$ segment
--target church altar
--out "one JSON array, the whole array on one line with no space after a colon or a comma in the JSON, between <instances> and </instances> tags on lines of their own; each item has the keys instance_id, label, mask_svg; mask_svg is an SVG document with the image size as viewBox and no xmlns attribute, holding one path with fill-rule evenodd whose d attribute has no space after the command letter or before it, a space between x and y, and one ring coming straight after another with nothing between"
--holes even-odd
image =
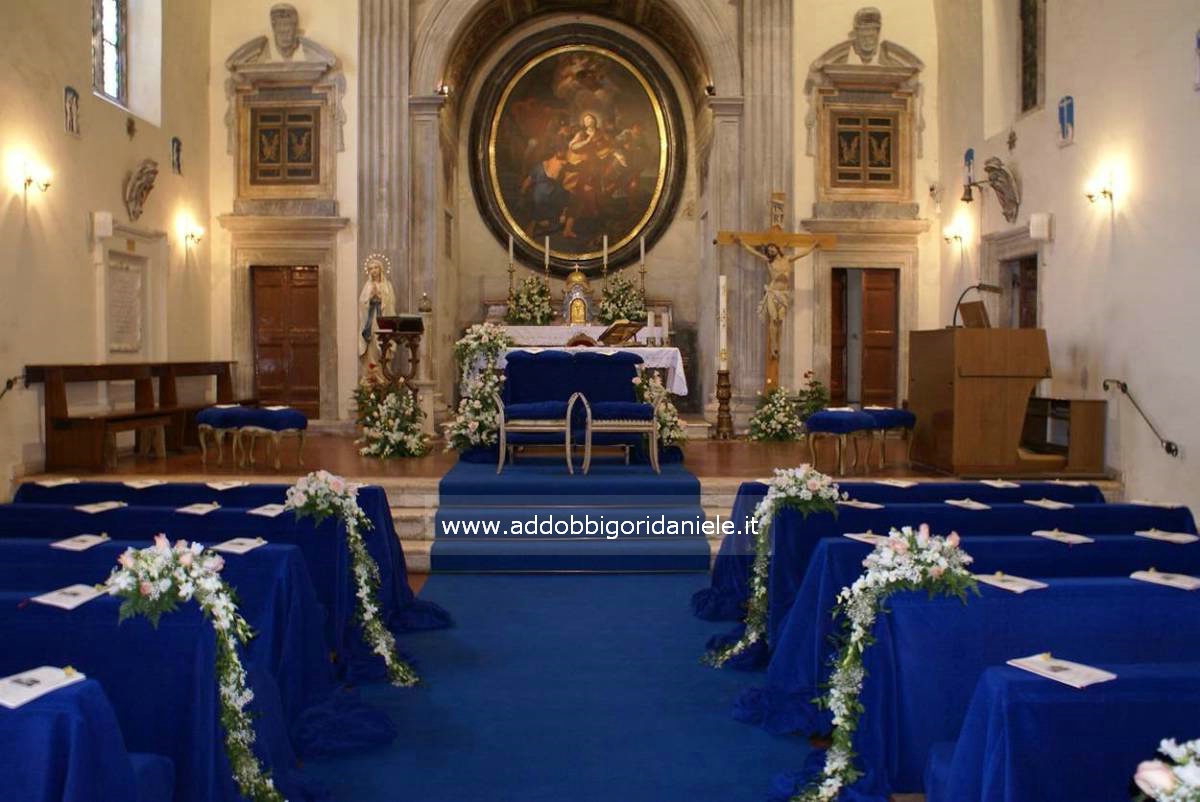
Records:
<instances>
[{"instance_id":1,"label":"church altar","mask_svg":"<svg viewBox=\"0 0 1200 802\"><path fill-rule=\"evenodd\" d=\"M687 396L688 388L683 366L682 355L677 347L637 347L631 348L609 347L577 347L567 348L563 346L544 348L533 346L506 348L505 356L499 358L496 368L503 369L507 363L507 354L518 351L562 350L572 352L594 351L600 353L611 354L627 350L632 351L642 357L644 367L653 370L661 370L665 372L664 384L669 392L677 396ZM591 329L603 330L604 327L586 326L564 327L515 327L515 328L544 329L552 328L566 330L573 328L584 331ZM482 361L477 367L483 367ZM510 332L514 327L509 327Z\"/></svg>"},{"instance_id":2,"label":"church altar","mask_svg":"<svg viewBox=\"0 0 1200 802\"><path fill-rule=\"evenodd\" d=\"M609 327L602 324L533 325L512 325L506 324L502 327L517 346L564 346L577 334L582 333L595 340ZM648 338L656 342L660 341L663 335L662 326L645 326L634 336L638 342L645 343Z\"/></svg>"}]
</instances>

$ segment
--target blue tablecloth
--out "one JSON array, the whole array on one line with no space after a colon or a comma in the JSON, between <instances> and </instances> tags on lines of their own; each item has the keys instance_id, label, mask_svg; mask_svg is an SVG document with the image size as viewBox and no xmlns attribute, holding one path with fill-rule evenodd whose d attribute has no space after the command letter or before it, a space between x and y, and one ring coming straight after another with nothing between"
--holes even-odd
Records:
<instances>
[{"instance_id":1,"label":"blue tablecloth","mask_svg":"<svg viewBox=\"0 0 1200 802\"><path fill-rule=\"evenodd\" d=\"M773 644L765 686L746 690L735 703L734 714L737 719L760 725L777 735L799 731L807 734L829 731L828 714L818 712L811 703L828 677L836 626L832 615L837 594L861 575L863 559L873 550L869 545L844 538L826 538L818 542L799 590ZM1022 577L1120 577L1149 567L1200 576L1200 544L1178 545L1127 535L1103 535L1092 544L1070 546L1034 537L974 536L964 538L963 547L976 559L971 568L978 573L1003 572Z\"/></svg>"},{"instance_id":2,"label":"blue tablecloth","mask_svg":"<svg viewBox=\"0 0 1200 802\"><path fill-rule=\"evenodd\" d=\"M175 772L170 760L159 755L128 752L115 714L99 683L91 678L47 694L15 710L0 708L0 753L7 757L0 761L0 797L27 802L171 802Z\"/></svg>"},{"instance_id":3,"label":"blue tablecloth","mask_svg":"<svg viewBox=\"0 0 1200 802\"><path fill-rule=\"evenodd\" d=\"M1103 494L1095 485L1077 486L1051 482L1021 482L1017 488L995 488L977 481L920 482L909 488L900 488L869 481L839 483L839 487L854 499L879 504L917 504L940 503L948 499L969 497L984 503L1010 503L1045 498L1075 504L1098 504L1104 502ZM711 586L696 593L692 602L694 614L706 620L739 620L743 617L745 600L748 596L748 579L753 556L753 540L743 525L768 491L765 482L742 482L735 499L730 518L736 528L734 533L724 539L713 568Z\"/></svg>"},{"instance_id":4,"label":"blue tablecloth","mask_svg":"<svg viewBox=\"0 0 1200 802\"><path fill-rule=\"evenodd\" d=\"M175 802L233 802L240 799L223 748L223 729L219 721L213 628L192 603L162 618L156 630L146 619L132 619L118 624L118 600L104 596L69 612L26 601L30 593L4 590L0 592L0 674L7 675L38 665L72 665L101 683L117 714L126 745L132 751L161 753L173 760L176 769ZM280 788L292 802L323 797L295 770L296 758L290 744L274 678L258 664L246 660L247 677L255 698L251 705L258 741L255 749Z\"/></svg>"},{"instance_id":5,"label":"blue tablecloth","mask_svg":"<svg viewBox=\"0 0 1200 802\"><path fill-rule=\"evenodd\" d=\"M865 708L853 746L867 775L855 786L862 798L883 801L887 793L920 792L924 769L933 745L957 737L976 685L984 670L1010 659L1049 651L1062 658L1095 665L1118 663L1200 663L1200 594L1124 579L1053 579L1048 589L1018 595L985 586L965 604L954 598L931 599L924 593L898 594L889 603L890 613L879 618L875 627L876 643L865 653L864 666L866 674L861 700Z\"/></svg>"},{"instance_id":6,"label":"blue tablecloth","mask_svg":"<svg viewBox=\"0 0 1200 802\"><path fill-rule=\"evenodd\" d=\"M133 506L178 508L190 504L216 502L228 509L249 509L268 504L284 503L288 484L253 484L218 491L203 483L169 483L142 489L132 488L121 482L83 482L47 488L31 482L20 485L13 502L70 506L111 500L124 502ZM359 489L358 502L372 523L372 530L365 535L368 549L379 564L381 572L381 602L390 627L396 632L444 628L452 624L449 615L435 604L415 598L408 581L405 563L384 488L368 484ZM283 517L293 517L289 511Z\"/></svg>"},{"instance_id":7,"label":"blue tablecloth","mask_svg":"<svg viewBox=\"0 0 1200 802\"><path fill-rule=\"evenodd\" d=\"M1200 664L1169 664L1101 665L1119 676L1116 680L1079 690L1006 666L986 669L977 685L956 743L937 744L925 771L927 802L1026 802L1037 799L1058 802L1128 802L1129 784L1139 762L1155 757L1160 739L1170 737L1186 741L1200 734Z\"/></svg>"}]
</instances>

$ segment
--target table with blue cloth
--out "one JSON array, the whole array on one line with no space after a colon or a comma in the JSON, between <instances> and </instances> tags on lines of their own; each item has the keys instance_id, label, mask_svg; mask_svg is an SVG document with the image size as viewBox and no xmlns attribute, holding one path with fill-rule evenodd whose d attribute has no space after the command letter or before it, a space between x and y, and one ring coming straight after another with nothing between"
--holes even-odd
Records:
<instances>
[{"instance_id":1,"label":"table with blue cloth","mask_svg":"<svg viewBox=\"0 0 1200 802\"><path fill-rule=\"evenodd\" d=\"M0 651L0 674L7 675L38 665L72 666L101 683L115 710L129 751L163 754L175 763L175 802L238 802L240 798L224 750L224 731L219 719L218 690L214 663L216 650L214 630L192 603L162 617L156 629L144 617L118 622L119 599L104 596L69 611L29 602L30 592L0 590L0 626L5 648ZM249 706L257 735L256 752L278 786L290 801L318 799L319 791L296 770L296 756L290 744L274 678L262 665L245 660L248 683L255 697Z\"/></svg>"},{"instance_id":2,"label":"table with blue cloth","mask_svg":"<svg viewBox=\"0 0 1200 802\"><path fill-rule=\"evenodd\" d=\"M1074 504L1100 504L1106 500L1096 485L1079 485L1051 482L1021 482L1014 488L997 488L975 481L921 482L906 488L869 481L839 482L839 488L854 500L884 504L941 503L948 499L969 497L984 503L1011 503L1044 498ZM723 540L712 571L711 587L696 592L692 601L693 613L705 620L741 620L748 595L748 581L754 552L752 535L744 525L766 494L768 486L762 481L743 482L739 487L729 519L736 529Z\"/></svg>"},{"instance_id":3,"label":"table with blue cloth","mask_svg":"<svg viewBox=\"0 0 1200 802\"><path fill-rule=\"evenodd\" d=\"M5 799L30 802L172 802L175 779L171 760L158 754L128 753L116 714L98 681L87 679L51 692L13 710L0 708L0 752L8 757L0 762L0 788Z\"/></svg>"},{"instance_id":4,"label":"table with blue cloth","mask_svg":"<svg viewBox=\"0 0 1200 802\"><path fill-rule=\"evenodd\" d=\"M1093 665L1120 663L1200 663L1200 595L1124 578L1051 578L1047 589L1018 594L984 586L965 603L956 598L931 598L920 592L897 594L888 602L889 612L879 617L873 630L877 642L864 654L865 679L861 696L864 711L853 743L864 778L855 784L848 799L884 801L889 793L920 792L924 769L933 746L958 736L977 683L986 668L1047 651L1061 658ZM787 781L803 783L804 777L794 776Z\"/></svg>"},{"instance_id":5,"label":"table with blue cloth","mask_svg":"<svg viewBox=\"0 0 1200 802\"><path fill-rule=\"evenodd\" d=\"M219 491L204 483L170 483L139 489L120 482L86 482L44 487L34 482L23 483L16 492L13 502L71 506L106 501L121 501L133 506L144 506L177 508L196 503L218 503L227 509L250 509L269 504L284 504L289 484L250 484ZM381 574L380 598L388 625L395 632L448 628L452 622L447 612L434 603L417 598L409 586L404 556L395 528L385 490L380 486L369 485L358 488L358 502L373 527L363 535L368 549L379 565ZM290 510L276 520L295 517Z\"/></svg>"},{"instance_id":6,"label":"table with blue cloth","mask_svg":"<svg viewBox=\"0 0 1200 802\"><path fill-rule=\"evenodd\" d=\"M1117 675L1117 679L1080 690L1007 666L988 667L979 680L956 742L935 745L925 772L926 802L1027 802L1032 799L1059 802L1128 802L1129 784L1140 761L1155 758L1160 740L1168 737L1183 741L1195 737L1200 719L1200 663L1179 664L1109 664L1098 666Z\"/></svg>"},{"instance_id":7,"label":"table with blue cloth","mask_svg":"<svg viewBox=\"0 0 1200 802\"><path fill-rule=\"evenodd\" d=\"M758 724L774 734L827 732L830 728L829 713L817 710L812 702L820 693L821 686L828 678L837 626L833 616L837 594L862 575L862 562L874 547L848 538L826 538L818 542L795 600L774 641L764 686L746 689L735 702L734 715L738 720ZM1099 535L1095 543L1072 546L1035 537L973 536L965 538L961 547L975 559L970 568L977 573L1002 572L1020 577L1117 577L1153 567L1165 571L1200 575L1200 543L1180 545L1129 535Z\"/></svg>"}]
</instances>

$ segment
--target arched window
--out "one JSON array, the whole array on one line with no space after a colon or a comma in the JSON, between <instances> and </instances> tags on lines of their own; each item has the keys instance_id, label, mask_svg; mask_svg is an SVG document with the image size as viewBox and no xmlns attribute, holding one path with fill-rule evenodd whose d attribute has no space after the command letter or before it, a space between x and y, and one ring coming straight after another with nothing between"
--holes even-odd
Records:
<instances>
[{"instance_id":1,"label":"arched window","mask_svg":"<svg viewBox=\"0 0 1200 802\"><path fill-rule=\"evenodd\" d=\"M129 96L128 66L129 60L128 31L128 0L93 0L92 50L93 60L93 87L96 92L113 101L124 106L128 106Z\"/></svg>"}]
</instances>

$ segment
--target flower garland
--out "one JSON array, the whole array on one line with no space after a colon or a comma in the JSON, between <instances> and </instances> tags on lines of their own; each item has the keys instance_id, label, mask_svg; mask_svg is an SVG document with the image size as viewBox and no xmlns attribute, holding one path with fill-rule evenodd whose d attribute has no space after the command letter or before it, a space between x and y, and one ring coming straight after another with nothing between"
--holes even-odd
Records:
<instances>
[{"instance_id":1,"label":"flower garland","mask_svg":"<svg viewBox=\"0 0 1200 802\"><path fill-rule=\"evenodd\" d=\"M371 522L357 502L357 486L322 469L299 479L287 492L286 507L296 511L297 518L312 517L318 525L326 518L334 515L344 524L356 588L358 618L365 640L374 652L384 660L392 685L407 687L418 684L419 678L413 669L397 655L394 637L379 618L378 590L380 583L380 569L367 550L361 531L371 529Z\"/></svg>"},{"instance_id":2,"label":"flower garland","mask_svg":"<svg viewBox=\"0 0 1200 802\"><path fill-rule=\"evenodd\" d=\"M795 469L775 469L775 475L769 484L767 494L757 506L753 516L755 536L755 558L753 563L744 633L737 642L706 654L703 659L705 663L718 668L766 636L768 607L768 587L771 547L771 525L777 513L784 509L797 509L805 516L814 512L837 512L836 504L840 497L838 485L827 475L817 471L806 463Z\"/></svg>"},{"instance_id":3,"label":"flower garland","mask_svg":"<svg viewBox=\"0 0 1200 802\"><path fill-rule=\"evenodd\" d=\"M598 306L597 317L601 322L609 324L617 320L626 320L633 321L646 319L645 299L642 293L622 274L618 273L607 280Z\"/></svg>"},{"instance_id":4,"label":"flower garland","mask_svg":"<svg viewBox=\"0 0 1200 802\"><path fill-rule=\"evenodd\" d=\"M811 370L804 374L805 384L794 394L778 386L759 399L757 407L750 420L750 439L758 441L794 441L800 438L803 424L812 414L828 405L830 398L827 388L814 375Z\"/></svg>"},{"instance_id":5,"label":"flower garland","mask_svg":"<svg viewBox=\"0 0 1200 802\"><path fill-rule=\"evenodd\" d=\"M220 555L206 550L201 544L180 540L172 547L164 534L158 534L152 547L125 550L104 586L108 594L122 598L118 620L144 615L156 626L163 613L174 611L179 603L195 599L205 618L212 623L216 636L215 668L219 690L220 720L225 730L225 751L241 794L254 802L282 802L282 797L252 751L256 736L247 706L253 697L236 647L254 637L251 627L239 613L231 591L219 574L225 563Z\"/></svg>"},{"instance_id":6,"label":"flower garland","mask_svg":"<svg viewBox=\"0 0 1200 802\"><path fill-rule=\"evenodd\" d=\"M497 443L499 410L495 400L501 390L504 379L496 368L500 359L514 342L503 327L488 323L473 325L455 345L455 354L462 380L460 391L461 396L455 418L445 425L446 450L456 449L462 451L475 447L487 447Z\"/></svg>"},{"instance_id":7,"label":"flower garland","mask_svg":"<svg viewBox=\"0 0 1200 802\"><path fill-rule=\"evenodd\" d=\"M791 798L791 802L830 802L837 799L841 791L863 775L854 765L853 738L863 711L860 696L864 677L863 654L873 642L872 629L888 598L898 592L924 590L931 596L957 596L965 602L968 590L978 592L977 582L967 567L972 561L972 557L959 548L960 538L955 532L944 538L931 535L927 525L922 525L915 531L910 527L891 530L886 541L879 544L864 561L865 572L838 595L835 616L842 620L842 632L827 691L817 702L818 706L832 712L834 729L822 772L803 790Z\"/></svg>"},{"instance_id":8,"label":"flower garland","mask_svg":"<svg viewBox=\"0 0 1200 802\"><path fill-rule=\"evenodd\" d=\"M545 325L553 319L554 314L551 303L551 294L548 284L538 277L528 276L519 285L508 303L505 319L510 324Z\"/></svg>"},{"instance_id":9,"label":"flower garland","mask_svg":"<svg viewBox=\"0 0 1200 802\"><path fill-rule=\"evenodd\" d=\"M648 380L644 380L641 376L634 377L635 392L638 400L655 406L659 445L665 448L683 443L684 431L677 409L657 372L651 372Z\"/></svg>"},{"instance_id":10,"label":"flower garland","mask_svg":"<svg viewBox=\"0 0 1200 802\"><path fill-rule=\"evenodd\" d=\"M429 447L420 424L425 415L417 403L415 395L403 379L396 386L371 377L365 377L354 392L357 424L362 428L362 436L358 441L361 455L386 458L423 456L428 453Z\"/></svg>"},{"instance_id":11,"label":"flower garland","mask_svg":"<svg viewBox=\"0 0 1200 802\"><path fill-rule=\"evenodd\" d=\"M1133 781L1142 793L1139 799L1157 802L1200 802L1200 738L1179 744L1173 739L1166 739L1160 742L1159 752L1171 762L1158 759L1140 762Z\"/></svg>"}]
</instances>

